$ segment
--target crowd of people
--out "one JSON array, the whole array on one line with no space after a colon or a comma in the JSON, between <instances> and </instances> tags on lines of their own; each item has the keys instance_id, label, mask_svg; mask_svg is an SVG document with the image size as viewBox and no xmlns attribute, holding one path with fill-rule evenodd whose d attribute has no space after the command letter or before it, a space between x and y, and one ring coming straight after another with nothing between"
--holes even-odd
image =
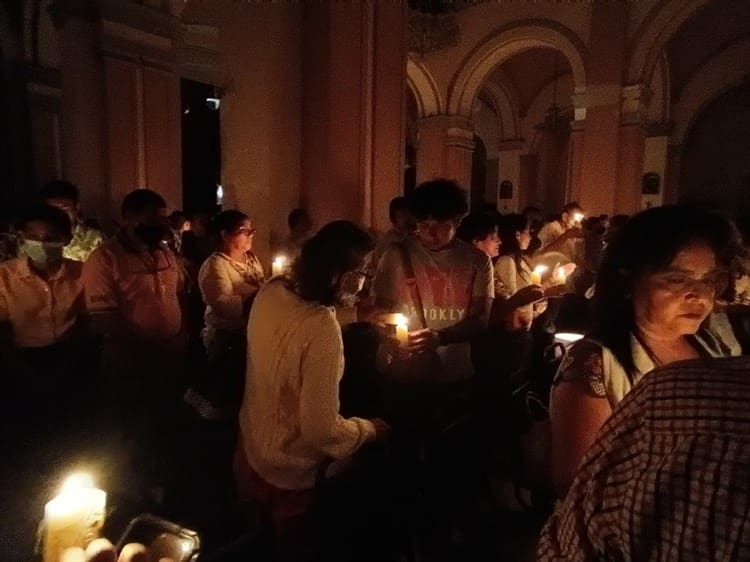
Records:
<instances>
[{"instance_id":1,"label":"crowd of people","mask_svg":"<svg viewBox=\"0 0 750 562\"><path fill-rule=\"evenodd\" d=\"M184 443L197 444L208 458L190 483L233 501L250 501L259 508L261 524L271 538L270 551L277 560L362 559L362 543L375 519L390 538L373 547L368 559L382 560L388 548L430 560L413 537L445 537L445 549L469 543L478 504L490 502L502 509L534 509L547 516L556 498L561 502L542 533L539 559L670 559L687 543L693 560L716 552L750 553L750 533L734 518L748 517L748 446L730 430L747 426L740 400L749 398L748 361L727 359L714 379L702 375L699 365L747 353L750 340L741 289L747 277L747 248L733 222L719 212L681 204L650 209L633 216L589 216L577 202L568 203L546 224L533 206L516 215L469 211L465 192L451 180L432 180L390 203L391 230L377 238L349 221L334 221L317 230L303 208L289 213L290 234L278 251L291 259L287 270L272 277L253 251L253 218L237 209L192 216L168 211L162 196L143 188L125 196L118 230L108 237L80 217L77 188L67 182L52 182L0 243L0 320L6 328L0 350L6 369L6 398L15 419L38 428L72 414L83 396L96 396L101 422L117 442L131 491L167 503L185 463ZM321 513L333 514L338 539L332 541L320 525ZM646 521L627 519L625 498ZM565 331L580 333L575 343L556 336ZM677 502L691 518L675 522ZM347 533L357 554L341 546ZM673 463L656 476L655 462ZM345 310L358 321L344 323ZM497 492L497 480L510 484Z\"/></svg>"}]
</instances>

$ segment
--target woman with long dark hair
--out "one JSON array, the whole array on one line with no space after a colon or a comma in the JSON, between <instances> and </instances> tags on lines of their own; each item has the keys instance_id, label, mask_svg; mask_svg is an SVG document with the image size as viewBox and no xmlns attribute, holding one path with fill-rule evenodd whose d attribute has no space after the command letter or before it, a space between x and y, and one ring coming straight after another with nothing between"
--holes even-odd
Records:
<instances>
[{"instance_id":1,"label":"woman with long dark hair","mask_svg":"<svg viewBox=\"0 0 750 562\"><path fill-rule=\"evenodd\" d=\"M249 349L244 399L240 413L240 437L235 460L235 474L240 495L253 497L264 506L277 531L279 549L296 549L296 560L312 556L310 539L300 535L309 532L308 514L314 498L313 489L330 463L339 467L367 442L383 437L389 428L379 419L343 418L339 412L339 384L344 368L343 344L334 305L354 305L367 275L364 271L365 257L374 249L369 235L350 222L337 221L327 225L304 244L289 278L279 277L272 280L259 292L250 315L247 332Z\"/></svg>"},{"instance_id":2,"label":"woman with long dark hair","mask_svg":"<svg viewBox=\"0 0 750 562\"><path fill-rule=\"evenodd\" d=\"M593 308L594 329L589 336L572 347L559 368L551 394L552 464L557 491L563 494L571 482L580 461L614 408L638 381L656 367L683 360L701 357L730 355L732 351L725 337L710 329L709 324L715 301L723 296L733 278L731 274L739 249L738 238L733 225L720 215L687 206L665 206L644 211L631 219L608 247L598 271Z\"/></svg>"}]
</instances>

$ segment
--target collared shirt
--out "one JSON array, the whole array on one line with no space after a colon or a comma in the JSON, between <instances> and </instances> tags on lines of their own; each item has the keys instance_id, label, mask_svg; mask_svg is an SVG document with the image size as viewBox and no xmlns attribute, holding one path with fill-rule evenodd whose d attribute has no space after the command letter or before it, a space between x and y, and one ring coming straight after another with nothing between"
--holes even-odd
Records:
<instances>
[{"instance_id":1,"label":"collared shirt","mask_svg":"<svg viewBox=\"0 0 750 562\"><path fill-rule=\"evenodd\" d=\"M85 262L93 251L103 243L104 239L103 235L99 230L89 227L82 223L78 223L74 226L72 240L64 249L64 257L76 261Z\"/></svg>"},{"instance_id":2,"label":"collared shirt","mask_svg":"<svg viewBox=\"0 0 750 562\"><path fill-rule=\"evenodd\" d=\"M607 560L660 561L687 560L750 560L750 407L750 357L722 359L703 359L675 364L657 370L634 388L607 422L587 454L567 496L544 527L538 547L538 561L595 561Z\"/></svg>"},{"instance_id":3,"label":"collared shirt","mask_svg":"<svg viewBox=\"0 0 750 562\"><path fill-rule=\"evenodd\" d=\"M83 311L82 263L65 259L59 270L46 280L32 270L26 258L15 258L0 264L0 322L9 322L12 328L14 343L19 347L36 348L49 346L65 338L73 328Z\"/></svg>"},{"instance_id":4,"label":"collared shirt","mask_svg":"<svg viewBox=\"0 0 750 562\"><path fill-rule=\"evenodd\" d=\"M185 286L186 279L180 259L165 245L155 250L134 247L121 234L106 241L94 251L84 265L83 276L87 309L91 315L116 312L121 316L126 328L131 334L150 340L167 340L180 334L183 326L181 299Z\"/></svg>"}]
</instances>

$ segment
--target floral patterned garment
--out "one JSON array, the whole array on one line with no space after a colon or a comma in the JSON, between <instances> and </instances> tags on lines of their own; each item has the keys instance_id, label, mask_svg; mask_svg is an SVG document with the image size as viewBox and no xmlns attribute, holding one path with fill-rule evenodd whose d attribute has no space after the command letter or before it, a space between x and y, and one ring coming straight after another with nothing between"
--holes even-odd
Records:
<instances>
[{"instance_id":1,"label":"floral patterned garment","mask_svg":"<svg viewBox=\"0 0 750 562\"><path fill-rule=\"evenodd\" d=\"M76 261L85 262L93 251L103 243L104 237L102 233L98 230L87 226L81 223L77 223L73 230L73 236L71 242L64 249L63 254L65 258L71 259Z\"/></svg>"}]
</instances>

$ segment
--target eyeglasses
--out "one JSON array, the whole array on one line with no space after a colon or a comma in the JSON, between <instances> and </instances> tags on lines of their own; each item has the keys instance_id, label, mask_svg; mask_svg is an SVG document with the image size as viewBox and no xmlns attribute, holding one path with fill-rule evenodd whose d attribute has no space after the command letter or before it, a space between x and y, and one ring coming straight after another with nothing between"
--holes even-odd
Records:
<instances>
[{"instance_id":1,"label":"eyeglasses","mask_svg":"<svg viewBox=\"0 0 750 562\"><path fill-rule=\"evenodd\" d=\"M245 234L249 236L256 234L257 230L256 228L255 228L242 227L238 228L236 232L239 234Z\"/></svg>"},{"instance_id":2,"label":"eyeglasses","mask_svg":"<svg viewBox=\"0 0 750 562\"><path fill-rule=\"evenodd\" d=\"M710 273L700 279L696 279L685 273L673 272L667 273L659 277L663 286L673 293L680 293L684 294L692 292L702 292L706 290L719 294L723 293L727 288L729 281L728 271L719 270Z\"/></svg>"}]
</instances>

